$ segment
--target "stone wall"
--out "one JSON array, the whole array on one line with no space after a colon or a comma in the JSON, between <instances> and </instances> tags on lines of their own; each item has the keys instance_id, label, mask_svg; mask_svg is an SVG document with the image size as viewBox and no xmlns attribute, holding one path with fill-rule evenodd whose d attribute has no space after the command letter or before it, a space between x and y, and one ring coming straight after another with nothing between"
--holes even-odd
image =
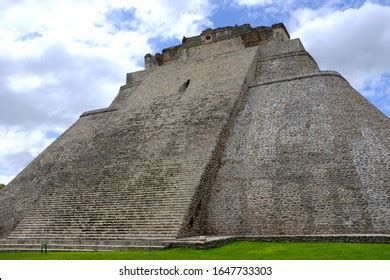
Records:
<instances>
[{"instance_id":1,"label":"stone wall","mask_svg":"<svg viewBox=\"0 0 390 280\"><path fill-rule=\"evenodd\" d=\"M12 238L62 239L170 239L182 236L211 234L240 236L279 235L390 233L390 169L390 127L389 120L358 93L337 72L320 72L314 59L306 52L299 39L291 40L283 25L252 28L248 25L204 30L201 35L184 39L182 44L145 57L145 70L128 74L118 95L109 107L83 113L79 120L23 170L0 194L0 236Z\"/></svg>"},{"instance_id":2,"label":"stone wall","mask_svg":"<svg viewBox=\"0 0 390 280\"><path fill-rule=\"evenodd\" d=\"M231 44L235 41L239 44L243 44L247 47L252 47L261 45L271 41L288 41L290 36L283 23L275 24L270 27L262 26L252 28L248 23L240 26L231 26L213 29L210 28L205 30L198 36L191 37L189 38L183 37L182 44L180 45L164 49L161 54L159 53L154 55L148 54L145 57L145 66L146 70L150 70L156 67L167 64L190 59L197 59L199 56L198 50L203 50L206 52L208 57L219 52L227 52L231 47L235 48L235 46L218 47L222 42ZM203 48L204 45L208 45L208 48Z\"/></svg>"},{"instance_id":3,"label":"stone wall","mask_svg":"<svg viewBox=\"0 0 390 280\"><path fill-rule=\"evenodd\" d=\"M208 46L198 46L193 52L197 54L197 59L164 65L129 78L110 108L86 113L69 129L14 179L0 195L0 226L3 234L11 238L156 238L175 238L189 223L193 205L200 188L205 171L217 148L221 132L228 122L230 114L240 95L251 65L255 60L257 48L246 48L234 38L215 43L216 53L211 49L208 53Z\"/></svg>"},{"instance_id":4,"label":"stone wall","mask_svg":"<svg viewBox=\"0 0 390 280\"><path fill-rule=\"evenodd\" d=\"M236 120L231 136L227 141L215 183L210 190L207 206L206 234L243 236L254 235L303 234L390 233L390 209L389 205L390 181L389 151L390 147L390 121L361 96L340 76L333 72L318 72L316 65L308 55L298 54L285 43L272 42L260 47L255 86L250 89L245 107Z\"/></svg>"}]
</instances>

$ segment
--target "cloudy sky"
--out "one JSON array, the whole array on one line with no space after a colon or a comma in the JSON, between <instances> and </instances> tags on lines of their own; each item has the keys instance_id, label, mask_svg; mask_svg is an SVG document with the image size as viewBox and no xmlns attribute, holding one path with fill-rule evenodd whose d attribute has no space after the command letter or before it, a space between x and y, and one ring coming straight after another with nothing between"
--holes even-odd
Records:
<instances>
[{"instance_id":1,"label":"cloudy sky","mask_svg":"<svg viewBox=\"0 0 390 280\"><path fill-rule=\"evenodd\" d=\"M306 48L318 62L322 70L338 70L357 89L386 115L390 117L390 1L330 0L319 1L313 0L228 0L222 1L204 0L184 1L162 0L149 1L141 0L1 0L0 5L0 183L7 183L48 145L76 120L83 111L108 106L125 80L125 73L142 69L144 54L160 52L162 48L178 44L183 36L197 35L205 28L247 23L256 26L284 22L293 38L300 37Z\"/></svg>"}]
</instances>

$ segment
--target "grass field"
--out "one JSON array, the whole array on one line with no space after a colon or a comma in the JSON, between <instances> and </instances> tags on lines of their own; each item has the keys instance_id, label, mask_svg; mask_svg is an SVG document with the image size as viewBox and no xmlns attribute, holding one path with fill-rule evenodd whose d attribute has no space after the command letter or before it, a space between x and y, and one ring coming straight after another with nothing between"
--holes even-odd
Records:
<instances>
[{"instance_id":1,"label":"grass field","mask_svg":"<svg viewBox=\"0 0 390 280\"><path fill-rule=\"evenodd\" d=\"M212 259L217 260L237 260L241 259L254 260L258 259L279 260L390 260L390 244L338 243L285 243L263 242L234 242L218 248L210 249L192 249L178 248L155 251L135 250L119 252L48 252L46 255L39 252L0 252L0 260L103 260L147 260L151 259L172 260L208 260Z\"/></svg>"}]
</instances>

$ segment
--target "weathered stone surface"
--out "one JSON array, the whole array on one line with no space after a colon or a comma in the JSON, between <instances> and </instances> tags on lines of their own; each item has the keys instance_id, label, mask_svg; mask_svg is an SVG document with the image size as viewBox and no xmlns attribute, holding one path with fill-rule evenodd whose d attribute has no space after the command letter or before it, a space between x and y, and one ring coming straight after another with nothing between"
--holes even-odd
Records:
<instances>
[{"instance_id":1,"label":"weathered stone surface","mask_svg":"<svg viewBox=\"0 0 390 280\"><path fill-rule=\"evenodd\" d=\"M390 229L389 193L390 189L389 149L390 129L389 120L362 97L342 78L336 74L319 72L315 67L309 67L307 57L291 53L291 57L284 57L282 62L278 56L263 61L260 56L257 68L256 81L264 82L251 87L245 107L236 120L231 136L227 142L216 181L211 189L208 205L206 230L208 234L226 235L371 233L389 233ZM281 79L267 83L267 78L272 80L274 76ZM268 74L275 71L275 75ZM264 72L266 78L261 77ZM279 72L273 70L274 66Z\"/></svg>"},{"instance_id":2,"label":"weathered stone surface","mask_svg":"<svg viewBox=\"0 0 390 280\"><path fill-rule=\"evenodd\" d=\"M124 238L145 236L174 237L179 233L203 175L217 144L220 132L227 122L256 55L257 48L246 48L234 38L214 43L217 55L207 57L207 46L200 46L189 55L198 59L164 65L149 72L137 86L123 89L125 96L113 103L116 110L95 111L85 114L11 182L0 196L1 227L4 234L12 238L34 237L49 238L60 237L95 238ZM183 91L178 91L189 79L189 86Z\"/></svg>"},{"instance_id":3,"label":"weathered stone surface","mask_svg":"<svg viewBox=\"0 0 390 280\"><path fill-rule=\"evenodd\" d=\"M145 70L128 74L125 84L109 108L87 112L15 178L0 194L0 236L17 239L119 240L149 238L162 240L194 235L218 235L231 236L390 233L389 186L390 120L377 110L335 72L321 72L313 58L306 52L299 39L290 40L284 25L280 25L252 28L248 25L206 30L199 36L183 38L183 44L164 50L161 54L145 56Z\"/></svg>"}]
</instances>

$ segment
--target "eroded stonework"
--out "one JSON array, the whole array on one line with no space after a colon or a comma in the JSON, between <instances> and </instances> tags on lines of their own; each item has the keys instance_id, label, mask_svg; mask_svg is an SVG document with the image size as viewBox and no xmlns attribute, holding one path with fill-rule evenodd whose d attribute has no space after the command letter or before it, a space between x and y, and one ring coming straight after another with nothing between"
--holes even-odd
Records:
<instances>
[{"instance_id":1,"label":"eroded stonework","mask_svg":"<svg viewBox=\"0 0 390 280\"><path fill-rule=\"evenodd\" d=\"M17 239L35 238L40 239L60 238L124 240L134 238L170 239L194 235L252 236L261 235L358 234L390 234L389 196L390 192L390 121L358 93L336 72L319 70L315 60L306 52L299 39L291 39L283 24L270 26L252 28L248 25L205 30L199 36L184 38L181 45L163 50L161 54L145 55L145 70L127 74L126 83L108 108L86 112L61 136L22 171L0 194L0 236Z\"/></svg>"}]
</instances>

